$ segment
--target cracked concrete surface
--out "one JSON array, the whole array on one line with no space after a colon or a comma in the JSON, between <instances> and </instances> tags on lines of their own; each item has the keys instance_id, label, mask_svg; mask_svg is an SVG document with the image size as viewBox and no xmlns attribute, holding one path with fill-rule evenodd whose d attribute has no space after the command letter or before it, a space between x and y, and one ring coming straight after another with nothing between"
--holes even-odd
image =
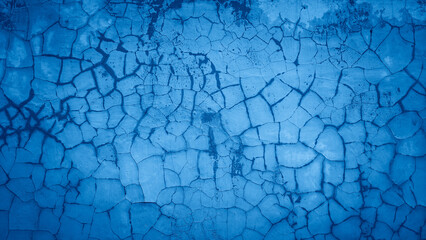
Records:
<instances>
[{"instance_id":1,"label":"cracked concrete surface","mask_svg":"<svg viewBox=\"0 0 426 240\"><path fill-rule=\"evenodd\" d=\"M369 1L301 0L295 1L123 0L0 0L0 239L370 239L426 239L426 138L425 134L426 80L424 70L426 62L425 1Z\"/></svg>"}]
</instances>

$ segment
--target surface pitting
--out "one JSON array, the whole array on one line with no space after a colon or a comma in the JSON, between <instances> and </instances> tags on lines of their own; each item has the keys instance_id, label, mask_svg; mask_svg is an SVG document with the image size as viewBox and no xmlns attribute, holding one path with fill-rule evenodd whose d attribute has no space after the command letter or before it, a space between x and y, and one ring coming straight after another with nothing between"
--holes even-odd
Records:
<instances>
[{"instance_id":1,"label":"surface pitting","mask_svg":"<svg viewBox=\"0 0 426 240\"><path fill-rule=\"evenodd\" d=\"M426 194L425 77L426 50L425 1L346 1L324 0L312 1L148 0L81 0L76 1L0 0L0 239L356 239L426 239Z\"/></svg>"}]
</instances>

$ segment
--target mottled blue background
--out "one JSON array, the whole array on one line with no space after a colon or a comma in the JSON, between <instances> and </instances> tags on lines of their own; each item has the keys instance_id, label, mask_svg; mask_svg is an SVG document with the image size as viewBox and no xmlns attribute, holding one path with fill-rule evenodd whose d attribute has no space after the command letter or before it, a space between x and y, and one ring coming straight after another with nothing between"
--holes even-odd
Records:
<instances>
[{"instance_id":1,"label":"mottled blue background","mask_svg":"<svg viewBox=\"0 0 426 240\"><path fill-rule=\"evenodd\" d=\"M426 29L424 0L348 0L221 0L217 1L199 0L0 0L0 239L207 239L270 240L293 239L404 239L426 239L426 138L425 134L426 102Z\"/></svg>"}]
</instances>

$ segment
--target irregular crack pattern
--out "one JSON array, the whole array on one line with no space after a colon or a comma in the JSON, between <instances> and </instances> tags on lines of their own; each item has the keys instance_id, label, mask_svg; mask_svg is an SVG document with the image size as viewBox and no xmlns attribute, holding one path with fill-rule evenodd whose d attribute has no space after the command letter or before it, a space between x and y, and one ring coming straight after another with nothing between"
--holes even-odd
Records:
<instances>
[{"instance_id":1,"label":"irregular crack pattern","mask_svg":"<svg viewBox=\"0 0 426 240\"><path fill-rule=\"evenodd\" d=\"M426 60L425 1L342 1L196 0L80 0L76 1L0 0L0 239L347 239L426 239L426 133L426 79L424 71Z\"/></svg>"}]
</instances>

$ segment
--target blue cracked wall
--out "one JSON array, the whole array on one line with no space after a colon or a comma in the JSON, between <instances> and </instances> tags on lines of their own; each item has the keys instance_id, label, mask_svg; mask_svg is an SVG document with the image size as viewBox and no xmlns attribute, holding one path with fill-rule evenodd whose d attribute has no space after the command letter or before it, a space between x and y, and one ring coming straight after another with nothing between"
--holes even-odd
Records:
<instances>
[{"instance_id":1,"label":"blue cracked wall","mask_svg":"<svg viewBox=\"0 0 426 240\"><path fill-rule=\"evenodd\" d=\"M325 0L281 1L259 0L238 1L120 0L45 1L0 0L0 239L236 239L241 240L264 239L426 239L426 157L425 119L426 115L426 29L424 1L341 1Z\"/></svg>"}]
</instances>

